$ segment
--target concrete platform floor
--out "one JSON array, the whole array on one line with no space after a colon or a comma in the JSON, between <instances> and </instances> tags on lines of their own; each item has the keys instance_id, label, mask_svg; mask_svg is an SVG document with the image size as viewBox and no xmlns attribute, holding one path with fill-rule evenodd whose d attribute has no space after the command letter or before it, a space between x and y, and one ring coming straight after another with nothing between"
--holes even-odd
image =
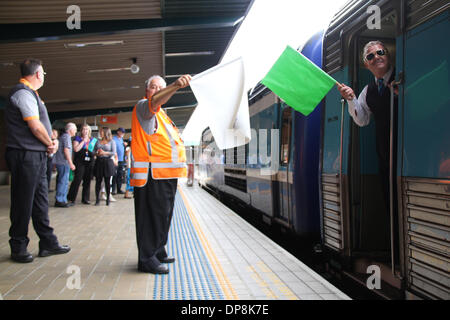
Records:
<instances>
[{"instance_id":1,"label":"concrete platform floor","mask_svg":"<svg viewBox=\"0 0 450 320\"><path fill-rule=\"evenodd\" d=\"M107 206L103 200L99 206L81 204L81 187L79 192L76 206L68 208L54 208L55 191L49 194L49 209L50 223L61 244L68 244L72 250L67 254L41 258L37 257L39 240L30 221L28 237L31 239L27 250L35 256L33 263L23 264L16 263L10 260L9 237L8 233L10 225L9 214L10 203L9 186L0 186L0 293L5 300L10 299L144 299L149 298L147 290L149 283L154 279L152 275L140 273L136 270L137 260L137 253L134 218L134 207L132 199L124 199L122 195L116 195L117 201ZM74 270L80 269L81 289L69 289L67 285L68 281L76 286ZM91 203L95 198L91 185ZM53 190L55 182L53 178L52 185Z\"/></svg>"},{"instance_id":2,"label":"concrete platform floor","mask_svg":"<svg viewBox=\"0 0 450 320\"><path fill-rule=\"evenodd\" d=\"M251 300L268 299L307 299L312 300L345 299L349 298L284 250L268 239L229 209L199 187L187 188L185 180L180 180L176 207L183 209L175 213L167 250L178 259L176 264L170 264L170 276L141 273L137 271L137 250L135 234L134 204L132 199L124 199L123 195L115 195L116 201L107 206L103 200L99 206L81 204L81 190L80 189L76 206L68 208L54 208L54 192L49 194L50 204L49 214L51 224L61 244L68 244L72 249L68 254L38 258L38 238L31 224L29 228L30 241L28 249L36 258L32 263L21 264L10 261L10 250L8 240L10 199L8 186L0 186L0 299L10 300L27 299L81 299L85 300L112 299L154 300L163 299L247 299ZM194 250L189 254L182 252L186 246L177 244L181 233L185 239L188 228L190 240L200 250L211 270L197 271L190 263L193 258ZM95 199L92 186L91 201ZM193 280L194 286L185 283ZM216 283L214 289L210 282ZM51 186L54 190L54 179ZM196 272L193 276L188 272Z\"/></svg>"}]
</instances>

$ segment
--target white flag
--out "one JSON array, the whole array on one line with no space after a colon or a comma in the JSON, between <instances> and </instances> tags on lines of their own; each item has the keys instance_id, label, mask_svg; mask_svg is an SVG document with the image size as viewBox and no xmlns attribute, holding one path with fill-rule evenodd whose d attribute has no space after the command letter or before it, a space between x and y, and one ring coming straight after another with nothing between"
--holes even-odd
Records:
<instances>
[{"instance_id":1,"label":"white flag","mask_svg":"<svg viewBox=\"0 0 450 320\"><path fill-rule=\"evenodd\" d=\"M182 137L186 146L200 144L201 134L207 127L209 127L217 145L221 149L226 149L236 147L248 143L251 138L250 124L247 95L244 84L245 80L243 59L241 57L224 64L218 65L199 74L193 77L190 83L191 88L197 100L198 104L182 133Z\"/></svg>"}]
</instances>

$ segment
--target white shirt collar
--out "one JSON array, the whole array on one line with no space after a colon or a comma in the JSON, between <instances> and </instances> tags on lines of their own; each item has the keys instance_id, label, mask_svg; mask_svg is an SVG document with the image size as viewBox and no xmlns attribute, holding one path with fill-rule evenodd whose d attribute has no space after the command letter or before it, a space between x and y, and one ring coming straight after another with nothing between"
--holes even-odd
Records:
<instances>
[{"instance_id":1,"label":"white shirt collar","mask_svg":"<svg viewBox=\"0 0 450 320\"><path fill-rule=\"evenodd\" d=\"M393 71L393 67L391 66L389 70L387 72L383 77L383 82L385 86L387 85L389 80L391 76ZM374 79L375 77L375 81L376 83L378 79L375 76Z\"/></svg>"}]
</instances>

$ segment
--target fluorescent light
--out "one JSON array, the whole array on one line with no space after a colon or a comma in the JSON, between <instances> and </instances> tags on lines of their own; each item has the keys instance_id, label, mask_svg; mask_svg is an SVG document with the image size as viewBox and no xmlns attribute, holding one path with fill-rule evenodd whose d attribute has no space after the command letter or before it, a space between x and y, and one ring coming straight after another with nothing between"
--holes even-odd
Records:
<instances>
[{"instance_id":1,"label":"fluorescent light","mask_svg":"<svg viewBox=\"0 0 450 320\"><path fill-rule=\"evenodd\" d=\"M51 100L45 100L46 105L47 104L56 103L68 102L71 100L69 99L55 99Z\"/></svg>"},{"instance_id":2,"label":"fluorescent light","mask_svg":"<svg viewBox=\"0 0 450 320\"><path fill-rule=\"evenodd\" d=\"M131 103L135 104L139 99L136 99L132 100L127 100L115 101L114 104L127 104Z\"/></svg>"},{"instance_id":3,"label":"fluorescent light","mask_svg":"<svg viewBox=\"0 0 450 320\"><path fill-rule=\"evenodd\" d=\"M109 72L123 71L130 70L132 69L129 67L125 67L123 68L116 68L102 69L98 69L88 70L85 72L92 73Z\"/></svg>"},{"instance_id":4,"label":"fluorescent light","mask_svg":"<svg viewBox=\"0 0 450 320\"><path fill-rule=\"evenodd\" d=\"M175 75L166 75L165 78L178 78L184 75L180 74L177 74ZM197 74L190 74L191 76L195 76Z\"/></svg>"},{"instance_id":5,"label":"fluorescent light","mask_svg":"<svg viewBox=\"0 0 450 320\"><path fill-rule=\"evenodd\" d=\"M64 44L64 47L67 48L80 48L92 46L104 46L113 45L124 44L124 41L120 40L121 41L108 41L94 42L76 43L72 43Z\"/></svg>"},{"instance_id":6,"label":"fluorescent light","mask_svg":"<svg viewBox=\"0 0 450 320\"><path fill-rule=\"evenodd\" d=\"M1 62L0 65L4 67L9 67L14 66L14 62Z\"/></svg>"},{"instance_id":7,"label":"fluorescent light","mask_svg":"<svg viewBox=\"0 0 450 320\"><path fill-rule=\"evenodd\" d=\"M127 87L123 87L125 86L120 87L108 88L102 88L101 92L102 91L110 91L121 90L134 89L138 89L141 87L137 85L133 85L135 86Z\"/></svg>"},{"instance_id":8,"label":"fluorescent light","mask_svg":"<svg viewBox=\"0 0 450 320\"><path fill-rule=\"evenodd\" d=\"M215 53L215 51L202 51L198 52L189 52L171 53L167 53L166 52L165 57L176 57L193 56L197 56L214 55Z\"/></svg>"},{"instance_id":9,"label":"fluorescent light","mask_svg":"<svg viewBox=\"0 0 450 320\"><path fill-rule=\"evenodd\" d=\"M188 105L183 105L171 107L163 107L164 110L183 109L181 108L193 108L197 106L197 104L192 104Z\"/></svg>"}]
</instances>

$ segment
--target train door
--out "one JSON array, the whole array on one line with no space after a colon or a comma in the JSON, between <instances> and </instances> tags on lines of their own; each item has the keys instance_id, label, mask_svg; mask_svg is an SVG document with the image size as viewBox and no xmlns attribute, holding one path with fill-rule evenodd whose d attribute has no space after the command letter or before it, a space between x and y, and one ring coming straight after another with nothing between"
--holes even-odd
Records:
<instances>
[{"instance_id":1,"label":"train door","mask_svg":"<svg viewBox=\"0 0 450 320\"><path fill-rule=\"evenodd\" d=\"M323 241L326 246L338 252L345 258L340 260L344 264L344 269L350 271L351 277L366 284L368 266L377 265L381 272L381 280L398 289L401 289L401 281L392 272L392 253L391 246L394 242L395 254L399 252L397 237L391 242L390 236L396 225L390 223L389 201L385 201L378 165L378 156L376 150L376 133L373 116L368 126L358 127L348 113L348 106L337 90L333 90L326 96L326 106L323 119L322 149L321 196L321 208L323 220ZM364 45L370 41L379 40L387 44L394 66L399 31L397 2L388 2L382 6L381 28L368 28L366 23L369 16L364 9L357 6L347 10L355 14L355 19L346 18L350 13L344 10L341 18L346 25L340 20L327 31L326 44L324 50L326 71L335 79L352 87L358 96L363 89L374 77L364 65L362 55ZM396 77L400 70L396 69ZM394 127L393 135L397 134ZM395 161L391 167L396 165Z\"/></svg>"},{"instance_id":2,"label":"train door","mask_svg":"<svg viewBox=\"0 0 450 320\"><path fill-rule=\"evenodd\" d=\"M289 226L290 222L290 201L291 197L290 192L291 192L290 183L292 183L292 177L290 177L291 172L289 167L291 150L292 120L292 109L284 104L280 105L285 107L281 113L280 126L280 163L278 173L276 174L279 190L278 196L279 206L278 214L275 218L282 224Z\"/></svg>"},{"instance_id":3,"label":"train door","mask_svg":"<svg viewBox=\"0 0 450 320\"><path fill-rule=\"evenodd\" d=\"M377 149L377 134L374 116L372 114L370 122L367 126L360 127L351 121L350 170L349 190L350 194L350 221L351 243L353 262L353 271L364 274L369 266L376 265L381 269L381 279L395 288L400 289L402 284L399 275L395 270L399 268L399 252L398 211L396 206L397 200L396 192L397 152L396 143L398 139L397 134L397 112L398 106L393 98L390 102L394 104L390 129L386 136L391 137L391 152L383 156L389 160L390 176L383 182ZM388 52L395 79L401 71L396 65L396 47L403 45L396 40L398 25L397 12L391 9L382 17L380 30L366 29L355 35L351 44L354 53L352 78L355 91L360 93L367 84L374 81L374 76L364 65L362 58L363 48L370 41L378 40L384 43ZM391 109L391 105L386 105L387 113Z\"/></svg>"},{"instance_id":4,"label":"train door","mask_svg":"<svg viewBox=\"0 0 450 320\"><path fill-rule=\"evenodd\" d=\"M383 196L378 159L376 148L376 135L375 122L372 115L371 123L364 127L359 127L353 123L351 132L352 136L351 155L351 173L350 192L352 196L351 203L357 205L357 208L353 208L353 214L351 218L352 228L352 240L354 252L356 256L365 256L371 259L382 261L390 261L390 224L389 205ZM360 58L355 67L355 73L357 78L355 87L359 88L359 92L371 81L373 81L373 75L363 65ZM377 37L381 41L387 46L389 51L392 56L391 61L395 55L395 42L393 39ZM361 53L365 44L374 39L361 36L355 42L356 52Z\"/></svg>"}]
</instances>

